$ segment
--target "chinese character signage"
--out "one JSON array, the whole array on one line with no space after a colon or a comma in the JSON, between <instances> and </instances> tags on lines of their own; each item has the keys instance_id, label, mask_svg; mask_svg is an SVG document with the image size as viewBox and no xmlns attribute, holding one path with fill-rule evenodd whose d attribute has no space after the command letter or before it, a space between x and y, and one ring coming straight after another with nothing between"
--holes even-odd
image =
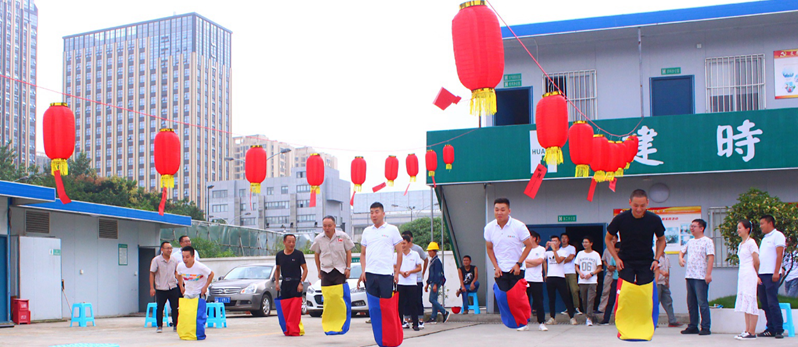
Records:
<instances>
[{"instance_id":1,"label":"chinese character signage","mask_svg":"<svg viewBox=\"0 0 798 347\"><path fill-rule=\"evenodd\" d=\"M634 132L639 138L638 152L629 169L623 175L685 174L690 173L765 170L798 168L798 157L795 153L795 146L789 145L798 133L798 108L755 111L650 117L646 117ZM428 144L449 143L458 148L458 161L470 169L445 171L436 174L437 184L507 181L528 181L535 168L542 162L543 150L536 140L534 125L514 125L471 129L463 129L427 132ZM599 126L613 133L626 133L639 123L639 117L595 121ZM549 170L544 179L573 179L574 165L567 157L569 143L562 149L566 161L555 170ZM436 151L442 152L442 144L431 147Z\"/></svg>"},{"instance_id":2,"label":"chinese character signage","mask_svg":"<svg viewBox=\"0 0 798 347\"><path fill-rule=\"evenodd\" d=\"M686 244L693 237L690 231L690 225L693 220L702 218L701 210L701 206L689 206L687 207L667 207L649 208L648 211L655 213L661 218L665 229L665 233L666 245L665 252L673 254L679 252L682 246ZM613 216L619 214L626 209L613 209Z\"/></svg>"},{"instance_id":3,"label":"chinese character signage","mask_svg":"<svg viewBox=\"0 0 798 347\"><path fill-rule=\"evenodd\" d=\"M798 90L796 90L796 86L798 86L798 49L793 49L791 50L780 50L774 51L774 72L775 94L776 99L794 98L798 97Z\"/></svg>"}]
</instances>

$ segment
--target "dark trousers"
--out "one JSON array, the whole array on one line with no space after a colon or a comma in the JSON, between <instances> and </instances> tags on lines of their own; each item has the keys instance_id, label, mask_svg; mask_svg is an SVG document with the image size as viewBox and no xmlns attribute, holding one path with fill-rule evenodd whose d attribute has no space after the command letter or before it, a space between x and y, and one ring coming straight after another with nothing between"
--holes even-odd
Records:
<instances>
[{"instance_id":1,"label":"dark trousers","mask_svg":"<svg viewBox=\"0 0 798 347\"><path fill-rule=\"evenodd\" d=\"M688 328L698 328L699 320L699 311L701 320L700 327L703 330L710 330L711 324L710 311L708 301L708 285L704 279L686 279L687 293L687 302L690 321Z\"/></svg>"},{"instance_id":2,"label":"dark trousers","mask_svg":"<svg viewBox=\"0 0 798 347\"><path fill-rule=\"evenodd\" d=\"M340 272L336 268L328 272L321 271L321 286L330 286L344 284L346 281L346 276Z\"/></svg>"},{"instance_id":3,"label":"dark trousers","mask_svg":"<svg viewBox=\"0 0 798 347\"><path fill-rule=\"evenodd\" d=\"M299 279L295 280L283 280L280 285L280 298L285 299L293 298L302 296L302 293L297 290L300 283Z\"/></svg>"},{"instance_id":4,"label":"dark trousers","mask_svg":"<svg viewBox=\"0 0 798 347\"><path fill-rule=\"evenodd\" d=\"M643 285L654 281L654 273L651 269L651 267L653 260L623 260L624 268L619 271L619 278L627 282L639 285Z\"/></svg>"},{"instance_id":5,"label":"dark trousers","mask_svg":"<svg viewBox=\"0 0 798 347\"><path fill-rule=\"evenodd\" d=\"M518 281L524 278L525 272L524 270L521 270L519 275L515 275L511 272L502 272L501 277L495 278L495 283L498 285L499 289L505 292L509 291L513 287L515 286Z\"/></svg>"},{"instance_id":6,"label":"dark trousers","mask_svg":"<svg viewBox=\"0 0 798 347\"><path fill-rule=\"evenodd\" d=\"M417 282L416 295L417 300L418 304L417 309L417 314L421 317L425 316L424 315L423 290L424 284L424 283L422 282Z\"/></svg>"},{"instance_id":7,"label":"dark trousers","mask_svg":"<svg viewBox=\"0 0 798 347\"><path fill-rule=\"evenodd\" d=\"M157 304L156 313L156 319L157 327L163 327L163 315L166 301L169 300L172 317L172 326L177 327L178 309L178 303L181 296L180 289L176 287L169 290L156 290L156 300Z\"/></svg>"},{"instance_id":8,"label":"dark trousers","mask_svg":"<svg viewBox=\"0 0 798 347\"><path fill-rule=\"evenodd\" d=\"M617 296L617 285L618 279L613 279L610 285L610 290L608 298L608 302L606 307L604 311L603 323L609 323L611 316L615 310L615 304Z\"/></svg>"},{"instance_id":9,"label":"dark trousers","mask_svg":"<svg viewBox=\"0 0 798 347\"><path fill-rule=\"evenodd\" d=\"M543 324L545 320L545 311L543 301L543 282L529 282L529 287L527 287L527 294L530 301L530 306L536 315L538 324Z\"/></svg>"},{"instance_id":10,"label":"dark trousers","mask_svg":"<svg viewBox=\"0 0 798 347\"><path fill-rule=\"evenodd\" d=\"M549 302L550 314L552 318L556 318L556 293L559 293L566 306L570 318L573 318L575 314L575 310L568 286L565 277L547 277L546 284Z\"/></svg>"},{"instance_id":11,"label":"dark trousers","mask_svg":"<svg viewBox=\"0 0 798 347\"><path fill-rule=\"evenodd\" d=\"M366 282L365 284L368 295L369 294L376 297L389 299L392 295L394 282L393 281L394 275L383 275L368 273L367 271L366 276Z\"/></svg>"},{"instance_id":12,"label":"dark trousers","mask_svg":"<svg viewBox=\"0 0 798 347\"><path fill-rule=\"evenodd\" d=\"M758 285L758 296L761 306L765 313L767 322L766 326L766 330L772 333L783 334L783 319L777 296L779 286L779 282L772 282L772 274L758 274L762 284Z\"/></svg>"},{"instance_id":13,"label":"dark trousers","mask_svg":"<svg viewBox=\"0 0 798 347\"><path fill-rule=\"evenodd\" d=\"M418 327L418 311L417 313L418 304L417 291L418 285L398 285L399 305L398 306L400 320L402 320L404 316L410 316L414 327Z\"/></svg>"},{"instance_id":14,"label":"dark trousers","mask_svg":"<svg viewBox=\"0 0 798 347\"><path fill-rule=\"evenodd\" d=\"M474 293L478 291L480 285L479 281L474 281L471 283L475 286L473 290L470 289L471 284L466 285L464 284L466 291L460 294L462 298L463 302L463 304L462 308L464 313L468 313L469 299L468 294L470 293Z\"/></svg>"}]
</instances>

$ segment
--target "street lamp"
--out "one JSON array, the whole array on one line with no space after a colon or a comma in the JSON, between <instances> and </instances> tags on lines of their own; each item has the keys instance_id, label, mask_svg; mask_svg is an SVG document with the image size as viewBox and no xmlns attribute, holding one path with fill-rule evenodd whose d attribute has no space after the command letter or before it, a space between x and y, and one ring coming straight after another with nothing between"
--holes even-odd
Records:
<instances>
[{"instance_id":1,"label":"street lamp","mask_svg":"<svg viewBox=\"0 0 798 347\"><path fill-rule=\"evenodd\" d=\"M209 185L207 186L206 203L206 212L208 220L209 223L210 221L210 190L216 186L214 185Z\"/></svg>"},{"instance_id":2,"label":"street lamp","mask_svg":"<svg viewBox=\"0 0 798 347\"><path fill-rule=\"evenodd\" d=\"M272 158L279 154L284 154L289 152L293 150L290 148L282 148L279 153L276 153L268 157L267 156L267 161ZM231 157L225 157L224 160L227 161L237 161L244 162L246 161L242 159L238 159Z\"/></svg>"},{"instance_id":3,"label":"street lamp","mask_svg":"<svg viewBox=\"0 0 798 347\"><path fill-rule=\"evenodd\" d=\"M415 206L403 206L395 204L393 204L390 206L398 208L401 207L407 208L410 212L410 220L412 223L413 219L413 210L415 210Z\"/></svg>"}]
</instances>

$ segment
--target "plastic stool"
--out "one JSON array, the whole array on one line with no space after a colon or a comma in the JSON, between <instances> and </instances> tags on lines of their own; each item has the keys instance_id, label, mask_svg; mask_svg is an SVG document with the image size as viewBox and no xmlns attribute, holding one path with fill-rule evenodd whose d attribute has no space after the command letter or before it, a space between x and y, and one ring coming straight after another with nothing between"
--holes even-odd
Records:
<instances>
[{"instance_id":1,"label":"plastic stool","mask_svg":"<svg viewBox=\"0 0 798 347\"><path fill-rule=\"evenodd\" d=\"M226 315L225 308L223 303L206 303L207 317L207 322L206 320L207 327L221 328L222 326L227 327L226 320Z\"/></svg>"},{"instance_id":2,"label":"plastic stool","mask_svg":"<svg viewBox=\"0 0 798 347\"><path fill-rule=\"evenodd\" d=\"M93 307L91 303L76 303L72 305L72 309L70 326L71 328L76 321L80 327L87 327L87 323L90 322L96 327L96 324L93 313ZM76 308L77 310L77 316L76 313Z\"/></svg>"},{"instance_id":3,"label":"plastic stool","mask_svg":"<svg viewBox=\"0 0 798 347\"><path fill-rule=\"evenodd\" d=\"M477 294L476 292L469 292L468 295L468 300L471 304L467 305L467 310L470 310L474 312L474 314L480 314L480 309ZM465 312L466 308L463 308Z\"/></svg>"},{"instance_id":4,"label":"plastic stool","mask_svg":"<svg viewBox=\"0 0 798 347\"><path fill-rule=\"evenodd\" d=\"M793 322L793 318L792 311L791 307L789 303L779 303L780 313L786 310L786 316L784 320L783 327L784 331L788 333L788 337L795 337L795 328Z\"/></svg>"},{"instance_id":5,"label":"plastic stool","mask_svg":"<svg viewBox=\"0 0 798 347\"><path fill-rule=\"evenodd\" d=\"M145 322L144 327L147 327L147 324L150 324L151 327L157 327L157 303L148 303L145 318ZM170 307L167 300L167 304L165 304L165 310L163 318L163 322L167 327L171 327L171 320L169 319L170 311Z\"/></svg>"}]
</instances>

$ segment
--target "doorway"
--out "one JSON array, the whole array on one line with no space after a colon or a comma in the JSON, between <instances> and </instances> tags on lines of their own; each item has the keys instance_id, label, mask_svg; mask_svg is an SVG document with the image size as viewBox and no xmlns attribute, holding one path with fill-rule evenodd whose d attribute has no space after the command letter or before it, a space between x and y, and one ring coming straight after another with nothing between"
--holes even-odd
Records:
<instances>
[{"instance_id":1,"label":"doorway","mask_svg":"<svg viewBox=\"0 0 798 347\"><path fill-rule=\"evenodd\" d=\"M158 247L138 247L139 265L139 281L140 279L139 288L139 312L146 312L147 304L155 301L155 298L149 295L150 291L149 277L150 271L150 265L152 260L157 254Z\"/></svg>"},{"instance_id":2,"label":"doorway","mask_svg":"<svg viewBox=\"0 0 798 347\"><path fill-rule=\"evenodd\" d=\"M496 90L496 99L497 111L494 117L494 125L498 126L524 124L532 124L531 111L531 99L532 87L525 87L523 88L501 89Z\"/></svg>"},{"instance_id":3,"label":"doorway","mask_svg":"<svg viewBox=\"0 0 798 347\"><path fill-rule=\"evenodd\" d=\"M660 77L652 78L650 82L651 104L651 112L652 116L660 116L690 114L694 114L695 97L694 88L694 75L688 75L686 76Z\"/></svg>"},{"instance_id":4,"label":"doorway","mask_svg":"<svg viewBox=\"0 0 798 347\"><path fill-rule=\"evenodd\" d=\"M10 297L9 299L8 276L9 261L8 252L8 236L0 236L0 324L6 323L11 320L9 316L10 309L8 308Z\"/></svg>"}]
</instances>

